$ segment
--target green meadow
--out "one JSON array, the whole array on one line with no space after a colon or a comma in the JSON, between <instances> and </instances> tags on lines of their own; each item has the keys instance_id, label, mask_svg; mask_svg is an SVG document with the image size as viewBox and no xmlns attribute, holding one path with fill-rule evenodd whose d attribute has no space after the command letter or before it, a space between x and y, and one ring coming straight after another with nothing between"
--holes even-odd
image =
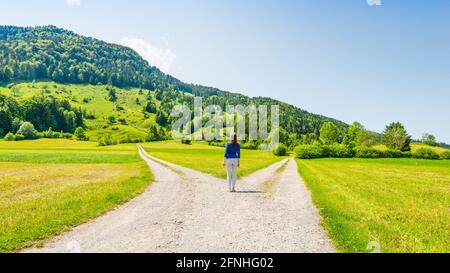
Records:
<instances>
[{"instance_id":1,"label":"green meadow","mask_svg":"<svg viewBox=\"0 0 450 273\"><path fill-rule=\"evenodd\" d=\"M35 141L11 142L0 141L0 252L6 252L17 251L23 248L41 244L44 240L98 216L144 191L153 179L148 167L138 156L135 145L121 145L103 148L96 147L96 143L64 140L39 140Z\"/></svg>"},{"instance_id":2,"label":"green meadow","mask_svg":"<svg viewBox=\"0 0 450 273\"><path fill-rule=\"evenodd\" d=\"M151 155L166 161L170 162L189 168L213 175L220 178L226 178L226 173L225 169L222 165L224 157L224 148L212 146L208 146L208 144L203 142L195 142L191 145L182 144L174 141L167 141L163 142L147 143L141 146ZM282 157L274 156L272 152L256 150L249 150L241 149L241 157L240 167L238 170L238 176L246 176L258 170L269 166L283 159Z\"/></svg>"},{"instance_id":3,"label":"green meadow","mask_svg":"<svg viewBox=\"0 0 450 273\"><path fill-rule=\"evenodd\" d=\"M319 159L315 160L297 160L299 172L312 192L313 200L323 217L323 224L339 250L345 252L367 252L367 244L372 241L380 243L382 252L450 252L450 161L437 161L406 159Z\"/></svg>"}]
</instances>

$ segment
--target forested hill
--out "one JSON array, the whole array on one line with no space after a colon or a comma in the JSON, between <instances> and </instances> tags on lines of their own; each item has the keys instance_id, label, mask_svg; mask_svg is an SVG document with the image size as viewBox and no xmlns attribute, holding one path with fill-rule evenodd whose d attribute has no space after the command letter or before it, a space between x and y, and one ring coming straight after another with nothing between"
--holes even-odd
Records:
<instances>
[{"instance_id":1,"label":"forested hill","mask_svg":"<svg viewBox=\"0 0 450 273\"><path fill-rule=\"evenodd\" d=\"M164 74L157 67L152 67L132 49L122 46L108 43L92 38L78 35L73 32L52 26L33 27L0 26L0 81L5 82L35 80L52 80L62 83L72 83L109 84L119 87L132 87L145 88L150 90L167 88L171 86L181 91L209 95L216 94L217 90L186 84L169 75Z\"/></svg>"},{"instance_id":2,"label":"forested hill","mask_svg":"<svg viewBox=\"0 0 450 273\"><path fill-rule=\"evenodd\" d=\"M82 36L72 32L52 26L30 27L0 26L0 82L7 83L22 81L32 81L49 80L61 83L100 84L121 87L133 87L166 92L181 91L205 97L205 103L228 104L248 103L265 104L279 104L281 108L281 126L289 133L305 134L312 133L318 134L320 126L327 121L332 121L343 131L347 126L344 122L318 115L312 114L296 107L267 98L250 98L242 95L219 90L220 89L184 83L169 75L163 73L157 68L151 66L132 49L119 45L107 43L93 38ZM169 109L159 109L164 112Z\"/></svg>"}]
</instances>

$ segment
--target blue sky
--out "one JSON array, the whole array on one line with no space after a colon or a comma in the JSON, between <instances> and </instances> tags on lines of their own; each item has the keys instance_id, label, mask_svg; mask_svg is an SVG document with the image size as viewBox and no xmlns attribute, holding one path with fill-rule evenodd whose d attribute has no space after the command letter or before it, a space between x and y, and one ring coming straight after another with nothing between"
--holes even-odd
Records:
<instances>
[{"instance_id":1,"label":"blue sky","mask_svg":"<svg viewBox=\"0 0 450 273\"><path fill-rule=\"evenodd\" d=\"M126 44L136 49L153 64L184 81L212 86L252 96L267 96L293 104L311 112L333 117L347 122L360 121L370 130L382 131L387 123L400 120L416 139L424 133L432 133L441 141L450 142L449 118L450 110L450 0L381 0L381 5L369 5L366 0L252 1L208 1L76 0L24 0L6 1L0 0L2 11L0 25L54 25L111 42Z\"/></svg>"}]
</instances>

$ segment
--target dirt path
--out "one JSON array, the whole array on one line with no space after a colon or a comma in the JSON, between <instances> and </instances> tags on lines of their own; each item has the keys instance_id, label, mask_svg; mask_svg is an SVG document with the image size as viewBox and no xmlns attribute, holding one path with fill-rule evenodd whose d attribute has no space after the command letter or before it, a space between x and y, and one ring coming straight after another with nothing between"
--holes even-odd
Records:
<instances>
[{"instance_id":1,"label":"dirt path","mask_svg":"<svg viewBox=\"0 0 450 273\"><path fill-rule=\"evenodd\" d=\"M238 181L238 193L225 193L226 185L224 180L151 157L139 148L140 155L148 164L155 176L155 181L142 195L106 214L57 237L40 249L30 249L26 252L206 252L330 252L334 250L322 229L317 211L311 202L310 195L304 186L297 172L295 160L291 159L284 160Z\"/></svg>"}]
</instances>

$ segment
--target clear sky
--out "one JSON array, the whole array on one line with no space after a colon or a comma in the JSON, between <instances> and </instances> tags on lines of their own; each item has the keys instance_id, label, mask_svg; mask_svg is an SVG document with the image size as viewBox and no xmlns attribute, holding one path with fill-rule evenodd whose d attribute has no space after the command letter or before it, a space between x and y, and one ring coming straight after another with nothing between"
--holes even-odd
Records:
<instances>
[{"instance_id":1,"label":"clear sky","mask_svg":"<svg viewBox=\"0 0 450 273\"><path fill-rule=\"evenodd\" d=\"M267 96L293 104L311 112L333 117L347 122L360 121L369 129L381 132L387 123L400 120L416 139L424 133L432 133L441 141L450 142L450 2L446 0L294 0L290 1L210 0L149 1L135 0L0 0L1 9L0 24L27 26L51 24L111 42L132 46L153 64L184 81L212 86L252 96Z\"/></svg>"}]
</instances>

